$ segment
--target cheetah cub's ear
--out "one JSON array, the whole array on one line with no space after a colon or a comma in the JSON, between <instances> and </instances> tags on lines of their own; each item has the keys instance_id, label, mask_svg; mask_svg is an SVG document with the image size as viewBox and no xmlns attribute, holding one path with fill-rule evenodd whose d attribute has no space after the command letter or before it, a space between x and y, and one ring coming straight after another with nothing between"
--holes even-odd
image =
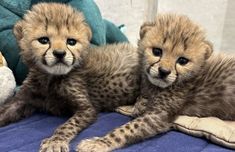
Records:
<instances>
[{"instance_id":1,"label":"cheetah cub's ear","mask_svg":"<svg viewBox=\"0 0 235 152\"><path fill-rule=\"evenodd\" d=\"M140 40L141 39L145 36L146 32L150 30L153 26L154 28L154 23L150 22L145 22L140 28L140 34L139 32L140 36Z\"/></svg>"},{"instance_id":2,"label":"cheetah cub's ear","mask_svg":"<svg viewBox=\"0 0 235 152\"><path fill-rule=\"evenodd\" d=\"M205 52L206 50L205 55L205 59L207 59L212 55L213 51L213 47L212 43L208 41L204 41L205 45Z\"/></svg>"},{"instance_id":3,"label":"cheetah cub's ear","mask_svg":"<svg viewBox=\"0 0 235 152\"><path fill-rule=\"evenodd\" d=\"M23 24L24 24L22 20L20 21L19 21L14 25L13 32L17 40L18 41L22 39L23 37Z\"/></svg>"}]
</instances>

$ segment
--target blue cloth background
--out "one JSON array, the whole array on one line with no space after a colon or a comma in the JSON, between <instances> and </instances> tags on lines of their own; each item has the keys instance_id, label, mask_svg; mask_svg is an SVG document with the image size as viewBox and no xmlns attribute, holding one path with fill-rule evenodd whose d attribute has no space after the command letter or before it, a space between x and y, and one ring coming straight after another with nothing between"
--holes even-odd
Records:
<instances>
[{"instance_id":1,"label":"blue cloth background","mask_svg":"<svg viewBox=\"0 0 235 152\"><path fill-rule=\"evenodd\" d=\"M53 131L61 124L66 121L67 118L61 118L48 115L44 114L36 114L29 118L2 128L0 128L0 152L36 152L38 151L41 140L52 135ZM194 137L175 131L171 131L169 132L155 137L119 150L116 150L116 152L231 152L234 150L227 149L213 144L203 139ZM82 139L88 138L96 136L100 136L104 135L109 131L129 121L131 118L115 113L104 113L100 114L97 122L93 124L82 132L75 138L70 145L70 151L75 152L76 146Z\"/></svg>"}]
</instances>

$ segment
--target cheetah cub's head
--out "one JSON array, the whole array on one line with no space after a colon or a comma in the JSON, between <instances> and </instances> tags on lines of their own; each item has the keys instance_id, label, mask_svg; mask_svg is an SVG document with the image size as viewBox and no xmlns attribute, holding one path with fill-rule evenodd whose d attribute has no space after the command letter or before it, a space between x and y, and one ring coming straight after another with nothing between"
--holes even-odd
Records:
<instances>
[{"instance_id":1,"label":"cheetah cub's head","mask_svg":"<svg viewBox=\"0 0 235 152\"><path fill-rule=\"evenodd\" d=\"M193 77L201 68L213 52L212 46L205 38L204 32L202 30L199 26L193 23L190 19L185 16L181 16L170 14L166 14L157 16L156 21L149 23L144 23L141 28L140 33L140 39L138 44L140 49L144 52L144 70L150 82L158 87L165 88L175 83L179 82L181 83L188 79Z\"/></svg>"},{"instance_id":2,"label":"cheetah cub's head","mask_svg":"<svg viewBox=\"0 0 235 152\"><path fill-rule=\"evenodd\" d=\"M86 22L81 12L77 11L70 6L64 4L54 3L39 3L41 4L34 5L31 10L26 13L22 20L18 21L15 25L13 30L19 45L21 49L21 54L25 63L30 67L28 68L36 67L42 70L47 73L54 75L62 75L66 74L81 61L81 54L89 44L91 37L91 31Z\"/></svg>"}]
</instances>

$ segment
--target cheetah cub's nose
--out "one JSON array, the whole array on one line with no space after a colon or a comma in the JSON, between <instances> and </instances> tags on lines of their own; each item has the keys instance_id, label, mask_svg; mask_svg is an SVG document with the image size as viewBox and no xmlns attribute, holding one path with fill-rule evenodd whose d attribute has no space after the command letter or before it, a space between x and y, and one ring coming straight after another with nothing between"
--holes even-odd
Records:
<instances>
[{"instance_id":1,"label":"cheetah cub's nose","mask_svg":"<svg viewBox=\"0 0 235 152\"><path fill-rule=\"evenodd\" d=\"M63 59L66 54L66 52L61 50L54 50L53 53L54 56L59 59Z\"/></svg>"},{"instance_id":2,"label":"cheetah cub's nose","mask_svg":"<svg viewBox=\"0 0 235 152\"><path fill-rule=\"evenodd\" d=\"M162 79L166 78L171 72L170 70L162 68L163 67L159 67L158 72L159 70L159 77Z\"/></svg>"}]
</instances>

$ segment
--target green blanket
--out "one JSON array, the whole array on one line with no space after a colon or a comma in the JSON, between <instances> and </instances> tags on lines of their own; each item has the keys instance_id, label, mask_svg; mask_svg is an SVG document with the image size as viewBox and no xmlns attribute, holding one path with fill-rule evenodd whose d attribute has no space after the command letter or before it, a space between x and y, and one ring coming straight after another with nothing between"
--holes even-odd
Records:
<instances>
[{"instance_id":1,"label":"green blanket","mask_svg":"<svg viewBox=\"0 0 235 152\"><path fill-rule=\"evenodd\" d=\"M14 74L18 85L20 85L25 78L27 74L27 67L23 64L20 56L19 55L19 49L12 31L14 24L20 19L21 19L25 12L30 9L32 5L41 2L54 2L67 3L71 5L84 13L86 20L92 29L93 35L91 43L95 45L103 45L109 43L114 43L128 41L124 34L112 23L102 18L101 14L97 6L93 0L0 0L0 50L6 59L9 67L10 67Z\"/></svg>"}]
</instances>

